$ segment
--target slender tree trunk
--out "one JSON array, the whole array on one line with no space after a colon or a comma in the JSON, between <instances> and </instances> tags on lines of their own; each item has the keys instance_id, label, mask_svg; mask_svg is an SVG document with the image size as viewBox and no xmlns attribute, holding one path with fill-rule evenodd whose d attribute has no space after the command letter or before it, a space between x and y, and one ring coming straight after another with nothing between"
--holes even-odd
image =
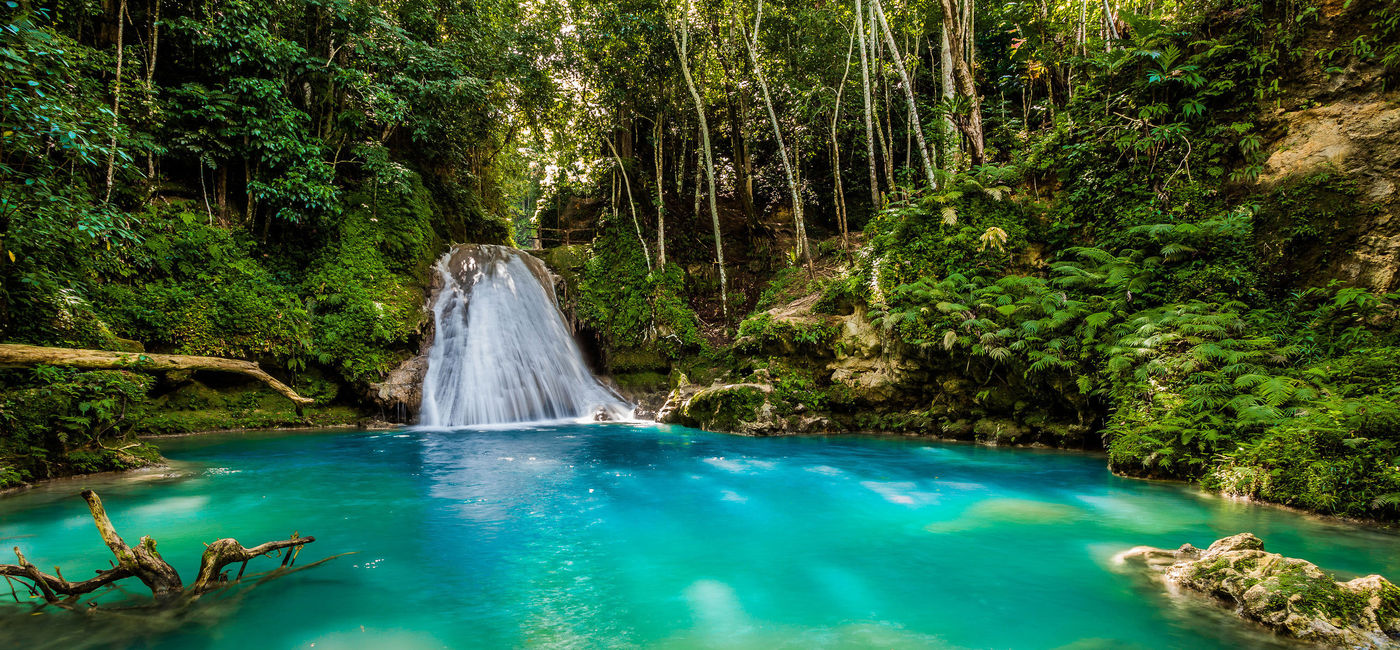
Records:
<instances>
[{"instance_id":1,"label":"slender tree trunk","mask_svg":"<svg viewBox=\"0 0 1400 650\"><path fill-rule=\"evenodd\" d=\"M945 23L940 29L941 46L940 51L940 76L942 96L947 102L951 102L956 94L954 85L952 56L947 27ZM956 172L957 166L954 153L961 148L961 144L956 125L950 112L945 112L943 122L944 133L943 156L944 171L950 174Z\"/></svg>"},{"instance_id":2,"label":"slender tree trunk","mask_svg":"<svg viewBox=\"0 0 1400 650\"><path fill-rule=\"evenodd\" d=\"M704 164L703 153L701 149L702 138L697 137L695 154L696 162L695 176L693 185L694 189L693 196L693 210L692 215L694 219L698 221L700 217L702 198L702 189L703 173L705 169ZM701 130L697 126L697 131Z\"/></svg>"},{"instance_id":3,"label":"slender tree trunk","mask_svg":"<svg viewBox=\"0 0 1400 650\"><path fill-rule=\"evenodd\" d=\"M837 131L841 110L843 93L848 79L858 33L852 29L850 42L848 48L843 76L837 87L830 126L830 137L832 157L832 166L835 188L835 202L839 226L841 231L843 256L848 249L848 225L841 170L840 150Z\"/></svg>"},{"instance_id":4,"label":"slender tree trunk","mask_svg":"<svg viewBox=\"0 0 1400 650\"><path fill-rule=\"evenodd\" d=\"M980 165L985 162L985 148L982 126L981 108L969 59L969 50L964 46L970 39L970 34L961 31L971 27L971 17L961 15L951 0L939 0L944 12L944 25L949 28L948 38L953 62L953 71L958 90L961 95L968 98L970 109L966 120L961 126L969 142L972 164Z\"/></svg>"},{"instance_id":5,"label":"slender tree trunk","mask_svg":"<svg viewBox=\"0 0 1400 650\"><path fill-rule=\"evenodd\" d=\"M878 84L876 91L885 90L885 99L883 106L884 124L881 123L881 104L877 101L875 105L876 115L875 124L883 161L883 168L888 191L893 193L896 186L893 163L892 146L893 136L889 123L887 81L882 69L876 80ZM872 55L872 70L876 67L881 58L881 41L878 37L879 28L872 1L867 7L866 16L870 24L869 38Z\"/></svg>"},{"instance_id":6,"label":"slender tree trunk","mask_svg":"<svg viewBox=\"0 0 1400 650\"><path fill-rule=\"evenodd\" d=\"M937 183L933 165L924 136L921 122L918 113L911 80L904 65L903 58L898 50L880 0L872 0L872 4L881 27L892 58L896 65L896 69L900 76L907 100L910 118L913 122L908 126L914 132L923 165L930 187L936 187Z\"/></svg>"},{"instance_id":7,"label":"slender tree trunk","mask_svg":"<svg viewBox=\"0 0 1400 650\"><path fill-rule=\"evenodd\" d=\"M792 160L789 156L788 151L759 59L756 52L763 7L763 0L758 0L752 37L744 33L745 47L759 84L778 148L791 196L798 250L799 254L809 267L809 271L813 269L811 254L806 232L803 205Z\"/></svg>"},{"instance_id":8,"label":"slender tree trunk","mask_svg":"<svg viewBox=\"0 0 1400 650\"><path fill-rule=\"evenodd\" d=\"M152 0L149 4L149 9L152 13L150 29L150 33L151 43L148 54L148 60L145 83L148 88L153 87L153 77L157 62L158 43L159 37L160 16L162 4L160 0Z\"/></svg>"},{"instance_id":9,"label":"slender tree trunk","mask_svg":"<svg viewBox=\"0 0 1400 650\"><path fill-rule=\"evenodd\" d=\"M751 158L743 130L743 122L747 112L743 94L738 93L736 78L728 58L724 54L723 48L718 48L717 57L725 74L725 103L728 119L728 128L736 174L736 192L751 232L758 229L759 223L753 193L753 170ZM736 98L739 105L736 109Z\"/></svg>"},{"instance_id":10,"label":"slender tree trunk","mask_svg":"<svg viewBox=\"0 0 1400 650\"><path fill-rule=\"evenodd\" d=\"M118 141L117 130L119 126L119 118L121 102L122 74L124 55L124 27L127 8L126 0L121 0L117 12L117 28L115 74L113 97L113 108L111 122L112 135L107 160L105 174L105 192L104 201L110 202L114 181L114 170Z\"/></svg>"},{"instance_id":11,"label":"slender tree trunk","mask_svg":"<svg viewBox=\"0 0 1400 650\"><path fill-rule=\"evenodd\" d=\"M726 106L730 139L734 157L734 164L737 175L735 183L740 205L752 229L759 222L753 194L753 170L747 144L743 132L743 115L747 114L742 108L736 109L734 97L738 92L734 85L726 83Z\"/></svg>"},{"instance_id":12,"label":"slender tree trunk","mask_svg":"<svg viewBox=\"0 0 1400 650\"><path fill-rule=\"evenodd\" d=\"M218 206L218 222L221 227L228 227L228 194L227 165L220 165L218 171L215 186L216 201Z\"/></svg>"},{"instance_id":13,"label":"slender tree trunk","mask_svg":"<svg viewBox=\"0 0 1400 650\"><path fill-rule=\"evenodd\" d=\"M682 124L680 130L682 138L676 147L675 166L675 192L678 202L683 200L684 194L684 182L688 157L686 153L689 137L684 135L685 130Z\"/></svg>"},{"instance_id":14,"label":"slender tree trunk","mask_svg":"<svg viewBox=\"0 0 1400 650\"><path fill-rule=\"evenodd\" d=\"M912 168L912 154L913 148L911 124L918 124L920 123L916 116L911 114L906 114L906 127L904 168ZM905 52L915 57L916 62L918 57L917 42L914 49L910 50L907 34L906 35ZM910 77L911 84L910 89L917 95L917 88L912 85L918 77L915 75Z\"/></svg>"},{"instance_id":15,"label":"slender tree trunk","mask_svg":"<svg viewBox=\"0 0 1400 650\"><path fill-rule=\"evenodd\" d=\"M654 126L654 141L655 175L657 198L657 225L658 267L664 269L666 265L665 228L664 177L663 171L664 163L663 154L664 122L664 111L659 111Z\"/></svg>"},{"instance_id":16,"label":"slender tree trunk","mask_svg":"<svg viewBox=\"0 0 1400 650\"><path fill-rule=\"evenodd\" d=\"M147 114L150 118L150 106L154 101L154 89L153 78L157 62L161 5L161 0L152 0L148 9L152 14L150 28L150 44L146 69L146 75L144 87L147 105ZM148 183L154 184L156 179L155 161L154 154L148 151L146 156Z\"/></svg>"},{"instance_id":17,"label":"slender tree trunk","mask_svg":"<svg viewBox=\"0 0 1400 650\"><path fill-rule=\"evenodd\" d=\"M640 227L640 223L636 213L636 207L630 187L630 181L622 158L610 138L603 138L613 154L621 176L621 183L626 193L631 217L634 223L634 227L643 251L649 274L652 270L652 262L647 244Z\"/></svg>"},{"instance_id":18,"label":"slender tree trunk","mask_svg":"<svg viewBox=\"0 0 1400 650\"><path fill-rule=\"evenodd\" d=\"M864 34L865 30L863 14L862 0L856 0L855 18L856 16L855 39L859 46L863 92L864 117L870 178L870 189L872 202L871 210L879 210L881 205L879 193L877 163L875 149L875 139L873 121L873 114L870 79L870 63Z\"/></svg>"},{"instance_id":19,"label":"slender tree trunk","mask_svg":"<svg viewBox=\"0 0 1400 650\"><path fill-rule=\"evenodd\" d=\"M895 135L893 131L891 112L891 104L889 88L889 80L887 75L882 74L880 79L881 83L881 89L883 93L882 110L884 120L883 127L885 171L889 185L893 188L896 184L895 163Z\"/></svg>"},{"instance_id":20,"label":"slender tree trunk","mask_svg":"<svg viewBox=\"0 0 1400 650\"><path fill-rule=\"evenodd\" d=\"M688 21L689 0L684 5L680 19L680 37L671 30L671 35L678 52L678 59L689 91L694 101L701 133L703 160L709 188L709 200L720 279L720 293L723 317L727 320L727 278L725 269L721 229L716 199L716 185L710 137L704 103L693 80L689 66L688 57L689 38Z\"/></svg>"}]
</instances>

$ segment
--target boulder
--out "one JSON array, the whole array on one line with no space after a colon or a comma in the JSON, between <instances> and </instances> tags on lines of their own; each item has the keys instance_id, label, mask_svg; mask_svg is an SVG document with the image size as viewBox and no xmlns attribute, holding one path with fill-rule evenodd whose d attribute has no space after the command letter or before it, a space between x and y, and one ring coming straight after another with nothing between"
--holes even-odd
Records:
<instances>
[{"instance_id":1,"label":"boulder","mask_svg":"<svg viewBox=\"0 0 1400 650\"><path fill-rule=\"evenodd\" d=\"M1218 540L1204 551L1187 544L1175 551L1141 546L1119 555L1120 560L1142 563L1168 584L1211 596L1235 608L1238 615L1287 636L1314 643L1355 648L1400 648L1400 588L1377 574L1341 583L1311 562L1264 551L1263 541L1247 532Z\"/></svg>"},{"instance_id":2,"label":"boulder","mask_svg":"<svg viewBox=\"0 0 1400 650\"><path fill-rule=\"evenodd\" d=\"M772 418L772 408L767 396L773 392L772 385L755 383L719 384L697 389L683 380L672 392L658 414L658 421L694 427L713 431L754 434L755 430L763 429Z\"/></svg>"},{"instance_id":3,"label":"boulder","mask_svg":"<svg viewBox=\"0 0 1400 650\"><path fill-rule=\"evenodd\" d=\"M383 381L369 384L367 394L369 400L383 409L385 414L401 422L408 422L417 414L422 398L422 385L428 369L428 355L425 353L406 360L387 375Z\"/></svg>"}]
</instances>

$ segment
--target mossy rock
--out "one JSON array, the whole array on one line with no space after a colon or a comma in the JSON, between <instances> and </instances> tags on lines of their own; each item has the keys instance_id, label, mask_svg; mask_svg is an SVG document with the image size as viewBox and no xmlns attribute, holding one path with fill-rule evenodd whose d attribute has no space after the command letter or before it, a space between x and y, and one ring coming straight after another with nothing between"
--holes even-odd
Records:
<instances>
[{"instance_id":1,"label":"mossy rock","mask_svg":"<svg viewBox=\"0 0 1400 650\"><path fill-rule=\"evenodd\" d=\"M997 418L986 418L976 422L973 427L976 438L980 441L992 444L1025 444L1033 441L1033 435L1031 430L1011 419Z\"/></svg>"},{"instance_id":2,"label":"mossy rock","mask_svg":"<svg viewBox=\"0 0 1400 650\"><path fill-rule=\"evenodd\" d=\"M611 371L616 375L646 373L650 372L660 374L669 373L671 366L670 361L656 349L648 347L616 350L611 354L608 360Z\"/></svg>"},{"instance_id":3,"label":"mossy rock","mask_svg":"<svg viewBox=\"0 0 1400 650\"><path fill-rule=\"evenodd\" d=\"M611 377L622 388L628 390L667 390L670 386L670 377L668 373L653 371L642 371L629 373L615 374Z\"/></svg>"},{"instance_id":4,"label":"mossy rock","mask_svg":"<svg viewBox=\"0 0 1400 650\"><path fill-rule=\"evenodd\" d=\"M583 244L557 246L539 251L538 255L552 271L568 278L578 274L585 266L591 255L590 246Z\"/></svg>"},{"instance_id":5,"label":"mossy rock","mask_svg":"<svg viewBox=\"0 0 1400 650\"><path fill-rule=\"evenodd\" d=\"M1187 545L1176 551L1140 547L1126 553L1123 558L1143 560L1150 568L1170 561L1163 574L1165 581L1207 594L1233 605L1236 612L1242 617L1298 639L1333 646L1375 648L1400 647L1394 639L1400 635L1400 588L1377 574L1341 583L1311 562L1264 551L1263 541L1251 534L1243 533L1215 541L1205 552Z\"/></svg>"},{"instance_id":6,"label":"mossy rock","mask_svg":"<svg viewBox=\"0 0 1400 650\"><path fill-rule=\"evenodd\" d=\"M681 423L711 431L738 432L744 424L756 422L760 417L759 408L767 403L768 395L773 391L771 386L756 384L733 384L705 388L695 393L678 411Z\"/></svg>"}]
</instances>

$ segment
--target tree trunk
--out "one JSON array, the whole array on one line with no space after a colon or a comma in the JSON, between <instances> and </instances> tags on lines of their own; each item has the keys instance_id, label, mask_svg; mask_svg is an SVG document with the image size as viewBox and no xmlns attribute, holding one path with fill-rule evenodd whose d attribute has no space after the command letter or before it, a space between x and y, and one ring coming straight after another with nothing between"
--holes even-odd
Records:
<instances>
[{"instance_id":1,"label":"tree trunk","mask_svg":"<svg viewBox=\"0 0 1400 650\"><path fill-rule=\"evenodd\" d=\"M859 46L863 89L864 114L867 150L869 162L870 182L870 187L872 202L871 211L880 209L880 199L878 185L878 177L873 120L873 112L870 82L870 63L864 34L865 30L863 14L862 0L856 0L856 40Z\"/></svg>"},{"instance_id":2,"label":"tree trunk","mask_svg":"<svg viewBox=\"0 0 1400 650\"><path fill-rule=\"evenodd\" d=\"M837 87L830 127L830 137L832 156L832 167L834 178L835 190L834 194L838 220L841 233L843 255L848 249L848 227L847 216L841 172L841 163L837 127L839 122L843 92L849 75L857 33L853 28L844 67L843 77Z\"/></svg>"},{"instance_id":3,"label":"tree trunk","mask_svg":"<svg viewBox=\"0 0 1400 650\"><path fill-rule=\"evenodd\" d=\"M738 93L735 76L728 60L720 47L717 57L725 74L725 103L728 119L728 130L733 152L736 175L736 193L751 233L758 230L759 222L753 194L753 174L752 161L743 131L743 120L747 112L743 94ZM736 98L739 105L736 110Z\"/></svg>"},{"instance_id":4,"label":"tree trunk","mask_svg":"<svg viewBox=\"0 0 1400 650\"><path fill-rule=\"evenodd\" d=\"M125 19L127 8L126 0L121 0L117 12L117 26L115 76L113 96L113 108L111 122L112 135L107 160L105 174L105 192L104 201L110 202L113 188L115 160L118 142L117 130L119 126L119 118L121 102L122 73L124 57L124 44L123 40Z\"/></svg>"},{"instance_id":5,"label":"tree trunk","mask_svg":"<svg viewBox=\"0 0 1400 650\"><path fill-rule=\"evenodd\" d=\"M149 50L145 84L149 90L153 88L153 77L157 62L161 5L161 0L152 0L149 4L152 15L149 33L150 33L151 43Z\"/></svg>"},{"instance_id":6,"label":"tree trunk","mask_svg":"<svg viewBox=\"0 0 1400 650\"><path fill-rule=\"evenodd\" d=\"M813 267L810 249L806 234L803 204L794 170L793 160L789 156L762 68L756 52L763 7L763 0L758 0L753 35L744 34L745 48L755 72L778 147L780 156L788 183L791 196L799 257L803 258L811 271Z\"/></svg>"},{"instance_id":7,"label":"tree trunk","mask_svg":"<svg viewBox=\"0 0 1400 650\"><path fill-rule=\"evenodd\" d=\"M152 117L151 105L154 101L155 94L153 78L157 62L161 5L161 0L151 0L148 6L148 10L152 15L149 33L150 37L150 44L146 69L146 75L144 89L147 105L147 117ZM156 170L154 154L148 151L146 156L148 183L153 187L156 180Z\"/></svg>"},{"instance_id":8,"label":"tree trunk","mask_svg":"<svg viewBox=\"0 0 1400 650\"><path fill-rule=\"evenodd\" d=\"M942 97L950 103L956 94L953 75L953 60L946 21L940 28L941 45L940 50L940 76ZM945 131L943 135L944 145L942 151L944 171L951 174L957 171L957 164L954 155L956 151L961 149L961 143L958 137L958 132L951 113L945 112L943 122Z\"/></svg>"},{"instance_id":9,"label":"tree trunk","mask_svg":"<svg viewBox=\"0 0 1400 650\"><path fill-rule=\"evenodd\" d=\"M291 388L265 372L255 362L215 357L179 355L135 353L11 344L0 344L0 368L46 365L91 369L112 369L161 371L186 370L218 371L241 374L257 379L300 406L312 404L314 400L301 396Z\"/></svg>"},{"instance_id":10,"label":"tree trunk","mask_svg":"<svg viewBox=\"0 0 1400 650\"><path fill-rule=\"evenodd\" d=\"M970 34L963 31L971 28L971 17L962 15L954 5L952 0L939 0L944 12L944 25L949 28L948 37L953 66L954 77L960 94L968 98L970 107L969 115L961 127L969 142L972 164L980 165L985 162L985 150L980 103L971 69L971 65L968 58L970 50L964 46L971 38Z\"/></svg>"},{"instance_id":11,"label":"tree trunk","mask_svg":"<svg viewBox=\"0 0 1400 650\"><path fill-rule=\"evenodd\" d=\"M654 136L653 141L654 147L657 214L657 224L658 268L664 269L667 263L666 258L665 229L664 178L663 170L664 162L664 149L663 145L664 131L664 111L659 111L654 125Z\"/></svg>"},{"instance_id":12,"label":"tree trunk","mask_svg":"<svg viewBox=\"0 0 1400 650\"><path fill-rule=\"evenodd\" d=\"M888 192L893 192L896 186L893 164L892 145L893 136L888 121L888 96L886 78L882 70L876 80L878 84L876 91L885 90L885 100L883 104L884 124L881 123L881 104L877 101L874 105L876 112L875 123L876 133L879 142L885 177ZM867 15L870 25L870 47L872 54L872 71L877 64L881 56L881 42L877 36L879 29L872 2L866 9Z\"/></svg>"},{"instance_id":13,"label":"tree trunk","mask_svg":"<svg viewBox=\"0 0 1400 650\"><path fill-rule=\"evenodd\" d=\"M918 113L911 80L904 65L903 58L898 50L880 0L871 0L897 71L901 78L902 84L907 101L910 118L913 122L908 126L914 133L923 165L930 187L937 187L937 183L933 165L923 133L922 124Z\"/></svg>"},{"instance_id":14,"label":"tree trunk","mask_svg":"<svg viewBox=\"0 0 1400 650\"><path fill-rule=\"evenodd\" d=\"M703 162L704 161L702 149L701 150L703 137L697 137L695 154L696 160L695 176L693 186L694 190L693 195L693 206L692 215L694 219L698 221L700 217L702 198L702 191L703 173L705 169ZM697 126L698 131L703 130Z\"/></svg>"},{"instance_id":15,"label":"tree trunk","mask_svg":"<svg viewBox=\"0 0 1400 650\"><path fill-rule=\"evenodd\" d=\"M1107 27L1108 34L1113 41L1119 40L1119 33L1116 24L1116 16L1107 0L1103 0L1103 4L1105 15L1105 23Z\"/></svg>"},{"instance_id":16,"label":"tree trunk","mask_svg":"<svg viewBox=\"0 0 1400 650\"><path fill-rule=\"evenodd\" d=\"M647 244L640 228L640 223L636 213L635 202L630 187L630 181L624 165L623 160L609 138L603 138L613 154L621 175L621 183L625 189L628 201L630 213L640 243L644 254L648 272L652 271L652 262Z\"/></svg>"},{"instance_id":17,"label":"tree trunk","mask_svg":"<svg viewBox=\"0 0 1400 650\"><path fill-rule=\"evenodd\" d=\"M218 222L221 227L228 227L228 196L227 167L220 164L215 183L215 191L218 208Z\"/></svg>"},{"instance_id":18,"label":"tree trunk","mask_svg":"<svg viewBox=\"0 0 1400 650\"><path fill-rule=\"evenodd\" d=\"M680 19L680 37L671 30L671 35L678 52L678 59L689 91L695 104L702 137L702 151L709 189L709 200L720 279L720 293L723 317L727 320L727 280L724 259L721 229L716 199L716 185L710 137L704 103L697 89L691 74L688 61L689 34L688 25L689 0L686 0Z\"/></svg>"}]
</instances>

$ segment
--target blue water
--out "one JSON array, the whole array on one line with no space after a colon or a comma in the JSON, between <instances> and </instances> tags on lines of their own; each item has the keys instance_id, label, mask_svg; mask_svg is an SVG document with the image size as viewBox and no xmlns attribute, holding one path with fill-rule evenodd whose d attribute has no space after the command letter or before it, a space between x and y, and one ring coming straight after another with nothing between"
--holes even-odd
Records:
<instances>
[{"instance_id":1,"label":"blue water","mask_svg":"<svg viewBox=\"0 0 1400 650\"><path fill-rule=\"evenodd\" d=\"M1228 534L1253 531L1274 551L1310 559L1332 571L1400 575L1400 537L1390 531L1340 524L1213 497L1184 486L1116 478L1098 455L982 447L885 438L741 438L672 427L609 424L487 430L228 434L163 441L176 473L79 479L0 499L0 536L41 567L62 566L71 579L105 564L107 554L76 491L95 487L127 541L151 534L165 557L190 580L204 542L230 535L249 545L297 532L318 537L299 557L300 563L349 550L358 552L229 598L213 598L177 621L122 623L17 605L0 605L0 647L323 648L557 647L780 648L843 647L917 648L1258 647L1283 643L1194 598L1169 595L1152 581L1110 562L1113 554L1135 545L1203 545Z\"/></svg>"}]
</instances>

